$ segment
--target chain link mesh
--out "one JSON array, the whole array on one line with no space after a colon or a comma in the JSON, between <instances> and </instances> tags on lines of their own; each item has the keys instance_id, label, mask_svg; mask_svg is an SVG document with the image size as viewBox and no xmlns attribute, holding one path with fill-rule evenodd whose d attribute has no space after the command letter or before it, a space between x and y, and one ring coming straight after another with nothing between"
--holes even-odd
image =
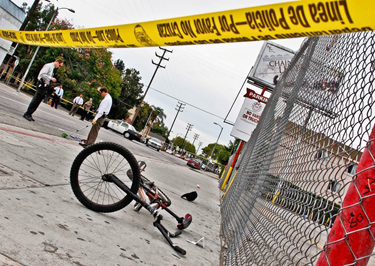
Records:
<instances>
[{"instance_id":1,"label":"chain link mesh","mask_svg":"<svg viewBox=\"0 0 375 266\"><path fill-rule=\"evenodd\" d=\"M277 86L268 102L257 127L243 151L239 168L231 187L223 199L221 208L222 216L221 236L223 244L221 262L225 265L316 265L318 259L329 247L328 236L335 221L343 209L343 202L349 187L357 178L356 168L370 138L370 133L374 123L374 73L375 67L374 48L375 34L371 32L358 33L318 37L306 39ZM371 254L363 257L354 256L353 264L369 258ZM366 214L368 229L375 221L370 219L371 215ZM350 232L346 232L345 237L349 237ZM374 242L373 236L370 241Z\"/></svg>"}]
</instances>

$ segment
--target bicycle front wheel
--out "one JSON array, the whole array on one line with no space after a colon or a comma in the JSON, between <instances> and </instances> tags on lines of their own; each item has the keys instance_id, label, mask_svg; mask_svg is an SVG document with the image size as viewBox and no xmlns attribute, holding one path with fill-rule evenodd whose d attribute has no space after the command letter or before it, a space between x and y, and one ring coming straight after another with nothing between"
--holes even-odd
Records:
<instances>
[{"instance_id":1,"label":"bicycle front wheel","mask_svg":"<svg viewBox=\"0 0 375 266\"><path fill-rule=\"evenodd\" d=\"M126 193L114 183L106 180L105 175L112 174L129 187L132 192L136 194L138 190L140 182L140 173L137 161L131 152L124 147L115 143L107 142L103 142L97 144L91 145L79 153L75 159L72 166L70 176L71 186L74 193L77 198L83 205L92 210L98 212L113 212L122 209L131 202L133 198ZM131 179L126 173L130 168L134 174Z\"/></svg>"}]
</instances>

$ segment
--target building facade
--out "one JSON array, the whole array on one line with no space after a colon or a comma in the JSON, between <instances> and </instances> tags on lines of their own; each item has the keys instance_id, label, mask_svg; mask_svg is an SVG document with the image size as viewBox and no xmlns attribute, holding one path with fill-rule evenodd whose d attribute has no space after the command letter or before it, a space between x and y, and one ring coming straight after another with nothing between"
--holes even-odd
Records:
<instances>
[{"instance_id":1,"label":"building facade","mask_svg":"<svg viewBox=\"0 0 375 266\"><path fill-rule=\"evenodd\" d=\"M24 9L18 6L10 0L0 0L0 29L14 30L18 30L22 24L26 16ZM12 43L11 41L0 38L0 62L3 63L4 59L10 48Z\"/></svg>"}]
</instances>

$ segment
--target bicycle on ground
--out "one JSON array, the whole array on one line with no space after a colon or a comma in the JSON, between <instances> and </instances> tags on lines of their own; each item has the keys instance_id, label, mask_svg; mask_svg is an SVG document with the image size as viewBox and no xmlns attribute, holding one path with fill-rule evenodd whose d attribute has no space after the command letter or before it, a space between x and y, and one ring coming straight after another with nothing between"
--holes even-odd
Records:
<instances>
[{"instance_id":1,"label":"bicycle on ground","mask_svg":"<svg viewBox=\"0 0 375 266\"><path fill-rule=\"evenodd\" d=\"M184 256L187 252L170 239L176 237L182 233L182 230L187 228L192 223L192 216L188 214L181 218L168 208L171 204L171 201L167 195L157 187L155 183L151 181L140 173L145 170L146 164L144 161L137 162L133 154L124 147L118 144L110 142L101 142L87 147L78 154L72 165L70 176L71 186L74 193L78 200L86 207L93 211L107 213L117 211L125 207L135 200L134 210L139 212L142 207L152 214L154 218L153 225L160 231L172 248ZM177 226L178 230L174 233L169 232L161 223L163 217L160 213L161 210L165 210L177 220Z\"/></svg>"}]
</instances>

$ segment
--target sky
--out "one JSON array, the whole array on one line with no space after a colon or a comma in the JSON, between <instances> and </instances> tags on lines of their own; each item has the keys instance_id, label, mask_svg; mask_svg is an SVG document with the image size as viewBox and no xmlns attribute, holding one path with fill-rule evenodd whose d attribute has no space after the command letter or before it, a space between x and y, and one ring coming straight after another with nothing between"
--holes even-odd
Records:
<instances>
[{"instance_id":1,"label":"sky","mask_svg":"<svg viewBox=\"0 0 375 266\"><path fill-rule=\"evenodd\" d=\"M188 133L186 139L196 147L201 146L199 152L210 143L215 143L221 133L218 143L226 146L235 139L230 135L232 126L224 122L225 116L230 123L235 121L241 108L246 88L250 88L260 92L257 88L250 85L242 86L261 49L263 41L254 42L163 47L173 52L167 52L165 56L169 61L165 60L160 64L166 68L159 68L151 84L145 99L149 104L162 108L167 116L163 123L170 128L177 113L176 109L179 101L186 103L182 113L180 112L173 126L170 138L178 137L185 137L188 124L193 124L192 129ZM104 1L94 0L50 0L57 7L74 9L76 13L72 13L67 10L60 10L58 17L62 19L67 19L77 28L87 28L126 24L164 19L264 5L286 1L268 0L259 1L253 0L187 0L183 1L169 0L108 0ZM119 48L109 49L113 54L113 60L122 59L126 68L133 68L139 71L145 91L157 67L152 62L160 62L156 54L161 56L163 51L157 47L146 47L144 48ZM297 52L303 39L294 39L276 40L275 42ZM11 0L20 7L24 1L31 7L33 0ZM200 135L195 142L193 138L195 134ZM234 100L242 87L238 100ZM235 104L228 115L233 103ZM49 2L40 0L46 4Z\"/></svg>"}]
</instances>

